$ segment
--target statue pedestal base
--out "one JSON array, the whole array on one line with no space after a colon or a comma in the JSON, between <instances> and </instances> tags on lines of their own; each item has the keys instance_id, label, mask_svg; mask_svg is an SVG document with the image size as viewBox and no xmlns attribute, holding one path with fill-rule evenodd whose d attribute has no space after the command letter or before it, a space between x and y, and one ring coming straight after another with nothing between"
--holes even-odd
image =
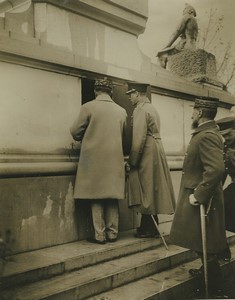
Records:
<instances>
[{"instance_id":1,"label":"statue pedestal base","mask_svg":"<svg viewBox=\"0 0 235 300\"><path fill-rule=\"evenodd\" d=\"M168 62L167 67L171 72L176 74L180 76L195 82L205 83L217 86L222 88L225 86L217 80L216 67L216 61L214 55L205 51L206 50L198 49L196 50L184 50L174 55L168 57Z\"/></svg>"}]
</instances>

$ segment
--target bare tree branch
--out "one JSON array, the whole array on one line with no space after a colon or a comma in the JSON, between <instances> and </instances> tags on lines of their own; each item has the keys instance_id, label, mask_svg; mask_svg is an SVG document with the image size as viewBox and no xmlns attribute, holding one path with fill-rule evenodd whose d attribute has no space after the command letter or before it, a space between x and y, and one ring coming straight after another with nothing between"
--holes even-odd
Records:
<instances>
[{"instance_id":1,"label":"bare tree branch","mask_svg":"<svg viewBox=\"0 0 235 300\"><path fill-rule=\"evenodd\" d=\"M223 29L224 15L218 15L218 9L211 9L208 14L208 20L207 24L204 28L200 28L198 40L198 48L203 49L215 55L217 64L217 74L218 78L224 84L226 88L231 87L235 82L235 59L233 45L232 41L225 41L223 37Z\"/></svg>"}]
</instances>

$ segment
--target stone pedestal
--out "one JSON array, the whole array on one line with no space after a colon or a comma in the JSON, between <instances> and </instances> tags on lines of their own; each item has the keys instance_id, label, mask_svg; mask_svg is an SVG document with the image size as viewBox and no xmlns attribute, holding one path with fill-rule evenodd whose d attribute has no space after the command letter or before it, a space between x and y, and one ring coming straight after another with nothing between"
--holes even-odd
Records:
<instances>
[{"instance_id":1,"label":"stone pedestal","mask_svg":"<svg viewBox=\"0 0 235 300\"><path fill-rule=\"evenodd\" d=\"M180 76L195 82L206 83L217 86L223 88L223 84L217 80L216 67L216 60L213 54L209 53L202 49L195 50L185 50L178 53L174 55L168 57L168 68L171 72L176 74Z\"/></svg>"}]
</instances>

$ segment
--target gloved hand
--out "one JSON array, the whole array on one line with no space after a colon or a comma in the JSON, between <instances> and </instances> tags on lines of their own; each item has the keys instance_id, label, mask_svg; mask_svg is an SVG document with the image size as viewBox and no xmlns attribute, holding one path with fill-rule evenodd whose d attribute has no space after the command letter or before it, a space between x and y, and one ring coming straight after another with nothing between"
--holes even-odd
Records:
<instances>
[{"instance_id":1,"label":"gloved hand","mask_svg":"<svg viewBox=\"0 0 235 300\"><path fill-rule=\"evenodd\" d=\"M131 167L129 163L127 161L125 164L125 169L126 173L129 173L131 171Z\"/></svg>"},{"instance_id":2,"label":"gloved hand","mask_svg":"<svg viewBox=\"0 0 235 300\"><path fill-rule=\"evenodd\" d=\"M199 206L200 204L196 199L194 196L194 194L191 194L189 197L189 203L194 206Z\"/></svg>"}]
</instances>

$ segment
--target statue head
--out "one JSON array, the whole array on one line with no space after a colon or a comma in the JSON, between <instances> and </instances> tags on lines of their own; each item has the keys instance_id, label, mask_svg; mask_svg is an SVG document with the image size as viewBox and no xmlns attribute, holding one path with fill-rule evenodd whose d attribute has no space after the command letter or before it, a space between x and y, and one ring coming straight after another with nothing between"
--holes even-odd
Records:
<instances>
[{"instance_id":1,"label":"statue head","mask_svg":"<svg viewBox=\"0 0 235 300\"><path fill-rule=\"evenodd\" d=\"M196 16L196 11L192 6L187 3L185 3L185 8L183 12L183 14L193 14L195 18Z\"/></svg>"}]
</instances>

